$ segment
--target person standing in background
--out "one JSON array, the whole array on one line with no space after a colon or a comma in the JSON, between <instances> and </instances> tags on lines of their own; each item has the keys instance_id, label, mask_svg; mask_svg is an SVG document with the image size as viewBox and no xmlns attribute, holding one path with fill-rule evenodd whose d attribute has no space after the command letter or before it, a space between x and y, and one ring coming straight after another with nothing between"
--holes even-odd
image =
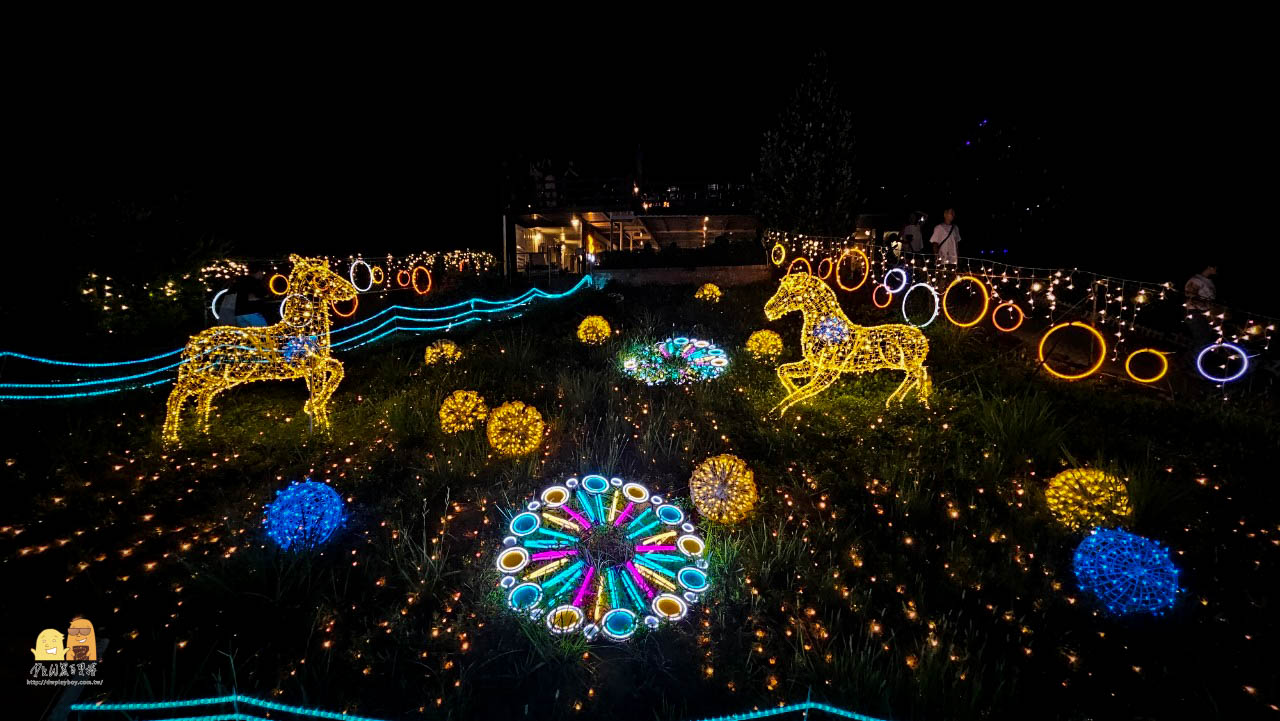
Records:
<instances>
[{"instance_id":1,"label":"person standing in background","mask_svg":"<svg viewBox=\"0 0 1280 721\"><path fill-rule=\"evenodd\" d=\"M922 227L921 227L927 218L926 214L916 211L909 215L908 220L908 224L902 229L900 237L902 238L903 250L907 252L918 253L924 251Z\"/></svg>"},{"instance_id":2,"label":"person standing in background","mask_svg":"<svg viewBox=\"0 0 1280 721\"><path fill-rule=\"evenodd\" d=\"M954 223L955 212L953 208L946 208L943 213L943 223L935 226L930 241L935 253L939 258L940 263L954 265L958 264L958 243L960 239L960 233Z\"/></svg>"},{"instance_id":3,"label":"person standing in background","mask_svg":"<svg viewBox=\"0 0 1280 721\"><path fill-rule=\"evenodd\" d=\"M1185 305L1187 309L1186 323L1192 340L1194 353L1218 340L1218 333L1213 328L1212 319L1216 297L1216 286L1211 278L1217 274L1216 263L1211 263L1200 272L1190 277L1183 288L1186 298Z\"/></svg>"}]
</instances>

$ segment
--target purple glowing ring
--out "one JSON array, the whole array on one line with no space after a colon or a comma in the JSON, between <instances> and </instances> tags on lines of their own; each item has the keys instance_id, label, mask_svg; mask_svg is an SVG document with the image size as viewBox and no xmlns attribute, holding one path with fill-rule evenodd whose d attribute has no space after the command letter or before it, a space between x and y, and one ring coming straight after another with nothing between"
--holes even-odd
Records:
<instances>
[{"instance_id":1,"label":"purple glowing ring","mask_svg":"<svg viewBox=\"0 0 1280 721\"><path fill-rule=\"evenodd\" d=\"M1234 344L1222 342L1205 346L1198 354L1196 360L1196 368L1204 378L1214 383L1228 383L1239 379L1245 374L1249 366L1248 355L1242 348ZM1226 377L1215 377L1206 372L1202 363L1204 357L1208 352L1222 347L1228 348L1239 354L1243 361L1240 369L1233 375Z\"/></svg>"},{"instance_id":2,"label":"purple glowing ring","mask_svg":"<svg viewBox=\"0 0 1280 721\"><path fill-rule=\"evenodd\" d=\"M895 295L905 289L909 281L909 277L907 272L904 268L896 267L889 270L885 275L883 283L886 289L891 295ZM889 283L889 278L895 273L901 274L901 283L896 289L891 287Z\"/></svg>"}]
</instances>

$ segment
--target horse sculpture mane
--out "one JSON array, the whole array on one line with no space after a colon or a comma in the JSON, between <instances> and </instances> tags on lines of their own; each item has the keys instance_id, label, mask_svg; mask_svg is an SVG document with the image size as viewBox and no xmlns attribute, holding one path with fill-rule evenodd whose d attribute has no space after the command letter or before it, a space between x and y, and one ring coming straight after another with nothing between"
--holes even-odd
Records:
<instances>
[{"instance_id":1,"label":"horse sculpture mane","mask_svg":"<svg viewBox=\"0 0 1280 721\"><path fill-rule=\"evenodd\" d=\"M769 414L780 418L792 405L816 395L829 387L845 372L862 373L883 369L903 370L907 375L886 401L886 408L895 400L901 402L914 387L918 398L927 408L931 384L924 362L928 352L927 340L919 329L908 325L893 324L865 327L853 324L843 312L833 290L820 279L807 273L785 275L775 294L765 305L765 313L769 321L796 310L803 313L801 347L804 360L779 366L776 372L788 394ZM796 386L796 378L809 378L803 386Z\"/></svg>"},{"instance_id":2,"label":"horse sculpture mane","mask_svg":"<svg viewBox=\"0 0 1280 721\"><path fill-rule=\"evenodd\" d=\"M220 393L245 382L304 378L311 396L303 408L319 429L328 427L327 402L344 376L342 363L330 356L330 301L346 301L355 298L357 291L353 285L330 270L327 260L290 255L291 269L280 322L267 327L247 327L219 326L207 329L193 336L185 347L177 381L168 399L163 434L166 444L178 444L181 411L187 399L194 396L202 430L208 432L213 399Z\"/></svg>"}]
</instances>

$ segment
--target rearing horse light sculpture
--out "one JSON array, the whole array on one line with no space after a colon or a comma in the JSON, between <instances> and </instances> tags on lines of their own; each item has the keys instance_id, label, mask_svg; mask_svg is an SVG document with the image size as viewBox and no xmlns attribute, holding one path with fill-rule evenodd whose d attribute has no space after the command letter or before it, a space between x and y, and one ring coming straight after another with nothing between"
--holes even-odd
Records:
<instances>
[{"instance_id":1,"label":"rearing horse light sculpture","mask_svg":"<svg viewBox=\"0 0 1280 721\"><path fill-rule=\"evenodd\" d=\"M765 313L769 321L796 310L803 313L801 348L804 360L779 366L776 373L789 394L769 412L772 417L781 417L788 408L827 389L845 372L863 373L881 369L905 370L907 376L886 401L886 407L895 399L901 402L912 389L916 389L920 401L927 407L932 385L924 364L928 351L928 341L919 329L908 325L890 324L867 327L854 325L843 312L832 289L820 279L807 273L797 273L784 276L776 293L765 305ZM798 387L795 378L809 378L808 383Z\"/></svg>"},{"instance_id":2,"label":"rearing horse light sculpture","mask_svg":"<svg viewBox=\"0 0 1280 721\"><path fill-rule=\"evenodd\" d=\"M292 269L283 303L281 322L265 327L214 326L193 336L185 348L177 382L168 399L163 434L166 444L178 444L181 411L187 399L194 396L202 430L208 432L213 400L217 394L243 383L271 380L305 379L311 396L303 408L318 428L328 427L328 401L343 377L343 364L330 355L330 301L349 301L356 297L357 290L351 283L331 271L326 260L291 255Z\"/></svg>"}]
</instances>

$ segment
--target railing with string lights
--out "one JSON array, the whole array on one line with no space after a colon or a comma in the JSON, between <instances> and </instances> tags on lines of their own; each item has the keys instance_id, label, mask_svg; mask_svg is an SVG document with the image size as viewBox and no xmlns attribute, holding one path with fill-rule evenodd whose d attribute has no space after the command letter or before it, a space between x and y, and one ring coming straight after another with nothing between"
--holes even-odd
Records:
<instances>
[{"instance_id":1,"label":"railing with string lights","mask_svg":"<svg viewBox=\"0 0 1280 721\"><path fill-rule=\"evenodd\" d=\"M843 238L795 234L773 230L766 232L770 261L786 273L809 272L847 292L868 288L874 305L881 309L900 304L905 322L924 327L941 315L957 327L968 328L988 319L999 332L1014 332L1027 320L1037 319L1049 323L1038 348L1042 365L1052 374L1071 381L1094 374L1105 361L1122 362L1127 376L1141 383L1154 383L1166 374L1170 349L1132 348L1134 335L1159 335L1142 322L1145 311L1170 302L1181 303L1183 320L1201 319L1216 341L1191 349L1194 364L1204 378L1220 385L1241 379L1255 363L1250 360L1268 352L1279 319L1259 313L1230 309L1218 303L1190 298L1172 284L1127 279L1078 269L1025 267L983 258L959 257L956 264L941 263L936 255L911 253ZM1096 355L1083 374L1056 371L1046 362L1045 345L1053 346L1064 331L1089 333ZM981 297L981 310L975 315L955 317L953 293ZM1133 365L1150 366L1145 372L1135 372ZM914 301L917 310L909 313L908 301Z\"/></svg>"},{"instance_id":2,"label":"railing with string lights","mask_svg":"<svg viewBox=\"0 0 1280 721\"><path fill-rule=\"evenodd\" d=\"M73 369L86 377L30 382L0 382L0 400L49 400L91 397L156 386L172 382L176 369L185 362L179 358L182 348L132 360L95 362L59 360L9 351L0 351L0 361L7 358L48 368ZM571 296L592 283L592 276L584 276L568 290L556 293L533 288L515 297L502 300L475 298L443 306L423 307L397 305L388 307L370 316L335 329L331 333L331 348L336 351L349 351L375 342L397 333L419 333L447 331L481 321L495 319L514 312L537 300L558 300ZM106 368L115 374L126 368L131 372L97 378Z\"/></svg>"}]
</instances>

